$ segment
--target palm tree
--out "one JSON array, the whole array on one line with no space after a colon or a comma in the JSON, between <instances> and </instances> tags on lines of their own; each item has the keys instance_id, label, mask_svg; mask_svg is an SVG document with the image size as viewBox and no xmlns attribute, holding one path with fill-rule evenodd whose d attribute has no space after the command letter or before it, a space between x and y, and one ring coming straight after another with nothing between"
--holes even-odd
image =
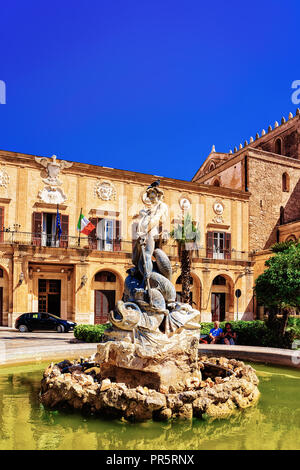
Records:
<instances>
[{"instance_id":1,"label":"palm tree","mask_svg":"<svg viewBox=\"0 0 300 470\"><path fill-rule=\"evenodd\" d=\"M197 243L200 239L200 232L197 224L192 221L190 214L183 215L182 223L177 225L171 232L170 235L173 239L177 241L178 247L178 252L180 260L181 266L182 297L183 303L191 303L190 294L190 289L191 267L192 259L194 251L198 248Z\"/></svg>"}]
</instances>

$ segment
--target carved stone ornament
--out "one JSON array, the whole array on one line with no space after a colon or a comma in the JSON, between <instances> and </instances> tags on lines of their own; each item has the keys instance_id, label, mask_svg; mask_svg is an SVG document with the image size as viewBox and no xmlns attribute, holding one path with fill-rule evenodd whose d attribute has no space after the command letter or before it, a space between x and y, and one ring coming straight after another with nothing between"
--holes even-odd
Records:
<instances>
[{"instance_id":1,"label":"carved stone ornament","mask_svg":"<svg viewBox=\"0 0 300 470\"><path fill-rule=\"evenodd\" d=\"M10 177L9 176L5 169L6 168L0 167L0 187L4 187L6 188L8 186Z\"/></svg>"},{"instance_id":2,"label":"carved stone ornament","mask_svg":"<svg viewBox=\"0 0 300 470\"><path fill-rule=\"evenodd\" d=\"M213 206L213 209L216 214L220 216L221 215L222 215L224 211L224 207L222 203L223 202L217 201L216 201Z\"/></svg>"},{"instance_id":3,"label":"carved stone ornament","mask_svg":"<svg viewBox=\"0 0 300 470\"><path fill-rule=\"evenodd\" d=\"M57 162L57 158L54 154L50 159L42 157L35 157L35 161L40 164L45 168L47 172L47 178L42 178L43 182L48 185L38 192L38 196L43 202L53 204L60 204L66 201L67 198L63 191L58 187L63 183L59 180L58 176L61 170L65 168L69 168L74 164L71 162L67 162L63 160Z\"/></svg>"},{"instance_id":4,"label":"carved stone ornament","mask_svg":"<svg viewBox=\"0 0 300 470\"><path fill-rule=\"evenodd\" d=\"M220 224L224 224L224 220L222 216L216 216L211 220L215 223Z\"/></svg>"},{"instance_id":5,"label":"carved stone ornament","mask_svg":"<svg viewBox=\"0 0 300 470\"><path fill-rule=\"evenodd\" d=\"M65 168L69 168L74 164L71 162L67 162L63 160L62 160L58 163L56 159L57 159L56 155L53 155L50 159L42 157L35 157L35 161L45 167L47 172L47 177L43 178L43 182L54 187L59 186L63 183L59 180L58 176L61 170Z\"/></svg>"},{"instance_id":6,"label":"carved stone ornament","mask_svg":"<svg viewBox=\"0 0 300 470\"><path fill-rule=\"evenodd\" d=\"M99 198L105 201L114 200L116 199L116 190L114 186L111 182L107 180L103 180L102 182L99 181L95 186L95 195Z\"/></svg>"},{"instance_id":7,"label":"carved stone ornament","mask_svg":"<svg viewBox=\"0 0 300 470\"><path fill-rule=\"evenodd\" d=\"M189 198L185 197L181 197L179 201L180 208L184 211L189 210L191 206L191 200L190 202Z\"/></svg>"},{"instance_id":8,"label":"carved stone ornament","mask_svg":"<svg viewBox=\"0 0 300 470\"><path fill-rule=\"evenodd\" d=\"M38 194L39 197L43 202L51 204L61 204L65 202L67 198L63 191L59 188L56 188L48 186L42 189Z\"/></svg>"},{"instance_id":9,"label":"carved stone ornament","mask_svg":"<svg viewBox=\"0 0 300 470\"><path fill-rule=\"evenodd\" d=\"M215 223L219 224L223 224L224 222L222 215L224 211L224 206L222 202L220 201L215 201L213 205L213 209L216 215L213 219L212 221Z\"/></svg>"}]
</instances>

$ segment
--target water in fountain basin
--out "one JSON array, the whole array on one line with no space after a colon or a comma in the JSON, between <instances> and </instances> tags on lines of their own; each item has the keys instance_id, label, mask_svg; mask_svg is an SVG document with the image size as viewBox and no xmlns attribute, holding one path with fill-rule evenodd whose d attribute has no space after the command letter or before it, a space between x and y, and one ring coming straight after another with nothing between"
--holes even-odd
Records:
<instances>
[{"instance_id":1,"label":"water in fountain basin","mask_svg":"<svg viewBox=\"0 0 300 470\"><path fill-rule=\"evenodd\" d=\"M257 406L252 409L240 412L226 420L201 420L195 419L191 422L180 422L164 423L152 422L133 424L117 421L108 421L91 416L87 417L79 413L71 413L45 410L39 402L40 379L48 363L0 368L0 449L104 449L108 450L157 449L191 450L198 449L300 449L300 371L292 369L256 364L252 366L257 370L260 381L261 398Z\"/></svg>"}]
</instances>

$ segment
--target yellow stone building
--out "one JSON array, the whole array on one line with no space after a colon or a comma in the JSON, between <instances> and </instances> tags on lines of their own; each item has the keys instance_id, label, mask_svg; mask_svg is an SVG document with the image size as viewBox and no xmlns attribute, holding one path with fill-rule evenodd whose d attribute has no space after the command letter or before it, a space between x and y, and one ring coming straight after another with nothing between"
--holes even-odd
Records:
<instances>
[{"instance_id":1,"label":"yellow stone building","mask_svg":"<svg viewBox=\"0 0 300 470\"><path fill-rule=\"evenodd\" d=\"M138 214L143 206L142 198L146 187L155 180L155 176L81 163L67 162L54 158L43 158L11 152L0 151L0 260L0 325L14 325L15 318L25 312L47 311L78 323L97 323L106 321L108 312L122 296L126 271L132 266L131 254ZM249 193L241 190L160 177L165 201L169 208L169 216L164 228L168 233L182 217L183 210L188 211L200 229L201 239L195 248L192 267L192 304L200 310L203 322L213 319L251 319L253 315L253 262L249 256ZM173 282L180 297L180 264L176 242L170 238L164 248L171 260L173 271ZM77 223L81 211L96 227L89 236L78 236ZM56 226L57 206L63 234L59 239ZM235 294L238 289L242 292L238 299Z\"/></svg>"}]
</instances>

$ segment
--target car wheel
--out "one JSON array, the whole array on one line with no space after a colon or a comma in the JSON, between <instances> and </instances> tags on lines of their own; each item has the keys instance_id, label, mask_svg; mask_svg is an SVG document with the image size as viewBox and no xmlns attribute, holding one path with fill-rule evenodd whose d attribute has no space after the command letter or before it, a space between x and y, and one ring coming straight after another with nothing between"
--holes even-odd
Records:
<instances>
[{"instance_id":1,"label":"car wheel","mask_svg":"<svg viewBox=\"0 0 300 470\"><path fill-rule=\"evenodd\" d=\"M64 326L62 325L58 325L56 329L58 331L56 332L63 333L64 331Z\"/></svg>"},{"instance_id":2,"label":"car wheel","mask_svg":"<svg viewBox=\"0 0 300 470\"><path fill-rule=\"evenodd\" d=\"M24 333L24 332L28 332L28 327L25 325L20 325L18 329L19 329L19 332Z\"/></svg>"}]
</instances>

